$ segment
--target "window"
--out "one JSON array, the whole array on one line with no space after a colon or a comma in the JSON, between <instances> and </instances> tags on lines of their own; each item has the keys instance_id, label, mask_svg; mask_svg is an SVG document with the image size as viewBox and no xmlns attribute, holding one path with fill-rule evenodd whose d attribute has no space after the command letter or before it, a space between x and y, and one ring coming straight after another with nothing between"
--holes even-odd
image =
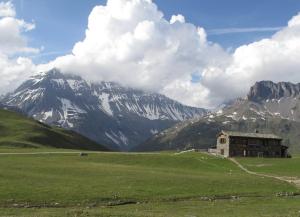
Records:
<instances>
[{"instance_id":1,"label":"window","mask_svg":"<svg viewBox=\"0 0 300 217\"><path fill-rule=\"evenodd\" d=\"M220 142L221 144L225 144L226 142L226 138L220 138Z\"/></svg>"}]
</instances>

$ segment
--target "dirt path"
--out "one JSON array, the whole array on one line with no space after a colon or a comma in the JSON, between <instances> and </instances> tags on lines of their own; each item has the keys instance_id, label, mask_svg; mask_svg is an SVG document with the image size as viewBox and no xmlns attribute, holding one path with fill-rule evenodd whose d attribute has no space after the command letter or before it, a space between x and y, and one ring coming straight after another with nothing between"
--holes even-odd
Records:
<instances>
[{"instance_id":1,"label":"dirt path","mask_svg":"<svg viewBox=\"0 0 300 217\"><path fill-rule=\"evenodd\" d=\"M230 160L234 163L241 169L247 173L249 174L258 176L263 177L271 178L286 182L287 182L294 185L298 188L300 189L300 179L296 177L290 177L280 176L265 174L255 172L251 171L246 168L235 159L233 158L229 158L229 160Z\"/></svg>"},{"instance_id":2,"label":"dirt path","mask_svg":"<svg viewBox=\"0 0 300 217\"><path fill-rule=\"evenodd\" d=\"M82 153L89 154L109 154L120 153L130 155L156 155L161 153L157 152L151 152L147 153L143 152L110 152L92 151L86 151L82 150L84 151L56 151L50 152L52 151L44 152L0 152L0 156L3 155L43 155L60 154L60 155L67 154L78 154L78 155Z\"/></svg>"}]
</instances>

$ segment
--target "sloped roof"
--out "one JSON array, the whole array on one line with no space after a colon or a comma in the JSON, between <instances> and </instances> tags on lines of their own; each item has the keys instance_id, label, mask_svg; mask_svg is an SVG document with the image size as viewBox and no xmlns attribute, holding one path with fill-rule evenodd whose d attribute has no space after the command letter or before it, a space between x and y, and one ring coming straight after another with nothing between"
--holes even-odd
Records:
<instances>
[{"instance_id":1,"label":"sloped roof","mask_svg":"<svg viewBox=\"0 0 300 217\"><path fill-rule=\"evenodd\" d=\"M254 133L247 133L231 131L222 131L221 133L231 136L236 137L241 137L260 138L273 139L277 139L282 140L282 138L274 134L270 134Z\"/></svg>"}]
</instances>

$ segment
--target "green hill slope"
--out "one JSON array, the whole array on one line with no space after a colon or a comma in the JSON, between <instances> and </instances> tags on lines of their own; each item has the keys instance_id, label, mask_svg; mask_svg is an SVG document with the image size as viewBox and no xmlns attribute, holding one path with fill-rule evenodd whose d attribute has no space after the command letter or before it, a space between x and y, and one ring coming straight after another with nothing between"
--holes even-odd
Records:
<instances>
[{"instance_id":1,"label":"green hill slope","mask_svg":"<svg viewBox=\"0 0 300 217\"><path fill-rule=\"evenodd\" d=\"M58 128L54 128L38 122L32 119L25 117L20 114L10 111L0 109L0 147L21 147L34 148L49 147L69 149L97 150L102 151L108 150L107 148L92 141L72 131L69 131Z\"/></svg>"}]
</instances>

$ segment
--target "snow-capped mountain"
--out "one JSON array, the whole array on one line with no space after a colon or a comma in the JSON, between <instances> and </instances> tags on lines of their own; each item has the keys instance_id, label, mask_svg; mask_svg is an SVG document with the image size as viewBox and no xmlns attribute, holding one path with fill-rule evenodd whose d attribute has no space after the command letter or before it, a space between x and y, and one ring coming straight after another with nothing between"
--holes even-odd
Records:
<instances>
[{"instance_id":1,"label":"snow-capped mountain","mask_svg":"<svg viewBox=\"0 0 300 217\"><path fill-rule=\"evenodd\" d=\"M207 113L204 109L185 106L160 94L147 92L125 87L113 82L90 83L78 76L62 74L58 69L54 69L48 72L39 74L31 78L25 82L13 92L4 97L1 101L5 105L17 107L27 114L42 122L74 130L102 144L108 144L110 148L128 150L134 146L142 142L154 134L178 122L202 116Z\"/></svg>"},{"instance_id":2,"label":"snow-capped mountain","mask_svg":"<svg viewBox=\"0 0 300 217\"><path fill-rule=\"evenodd\" d=\"M180 123L156 135L140 146L136 147L136 150L148 151L172 149L184 149L193 147L198 148L208 148L215 145L216 135L222 130L229 130L247 132L253 132L256 130L267 133L275 133L281 135L285 140L284 142L291 145L291 150L300 150L300 84L294 84L287 82L276 83L269 81L262 81L256 83L250 90L248 94L245 98L240 98L226 104L219 109L196 120L191 120Z\"/></svg>"}]
</instances>

